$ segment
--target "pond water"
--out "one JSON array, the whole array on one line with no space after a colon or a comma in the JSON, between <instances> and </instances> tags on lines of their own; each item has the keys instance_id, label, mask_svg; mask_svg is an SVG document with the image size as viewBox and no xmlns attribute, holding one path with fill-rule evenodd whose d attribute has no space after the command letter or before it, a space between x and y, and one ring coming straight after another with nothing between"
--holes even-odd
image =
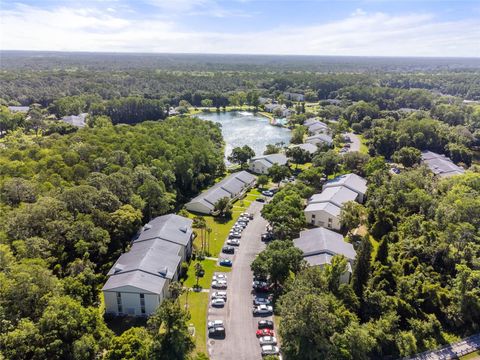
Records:
<instances>
[{"instance_id":1,"label":"pond water","mask_svg":"<svg viewBox=\"0 0 480 360\"><path fill-rule=\"evenodd\" d=\"M222 112L202 113L198 115L201 119L213 121L222 125L222 132L226 145L225 153L226 157L230 154L233 148L239 146L248 145L254 150L256 155L262 155L268 144L284 143L285 145L289 143L291 136L291 131L286 128L270 125L268 119L260 115L256 115L252 112L236 111L231 112Z\"/></svg>"}]
</instances>

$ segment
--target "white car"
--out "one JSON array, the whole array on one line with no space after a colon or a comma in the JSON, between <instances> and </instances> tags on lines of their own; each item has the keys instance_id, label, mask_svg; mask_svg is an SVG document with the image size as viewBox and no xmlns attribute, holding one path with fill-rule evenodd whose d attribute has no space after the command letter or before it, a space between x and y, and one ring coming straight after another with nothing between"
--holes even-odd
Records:
<instances>
[{"instance_id":1,"label":"white car","mask_svg":"<svg viewBox=\"0 0 480 360\"><path fill-rule=\"evenodd\" d=\"M262 356L274 355L278 355L279 353L279 349L277 346L271 345L263 345L262 348L262 353L261 351Z\"/></svg>"},{"instance_id":2,"label":"white car","mask_svg":"<svg viewBox=\"0 0 480 360\"><path fill-rule=\"evenodd\" d=\"M259 340L261 346L266 345L277 345L277 340L275 337L271 336L262 336L264 337L260 337Z\"/></svg>"},{"instance_id":3,"label":"white car","mask_svg":"<svg viewBox=\"0 0 480 360\"><path fill-rule=\"evenodd\" d=\"M213 306L218 307L222 307L224 306L226 302L225 299L219 298L214 298L216 299L212 299L211 304Z\"/></svg>"},{"instance_id":4,"label":"white car","mask_svg":"<svg viewBox=\"0 0 480 360\"><path fill-rule=\"evenodd\" d=\"M268 305L259 305L255 307L254 306L253 313L255 315L263 315L272 314L273 312L273 307Z\"/></svg>"},{"instance_id":5,"label":"white car","mask_svg":"<svg viewBox=\"0 0 480 360\"><path fill-rule=\"evenodd\" d=\"M227 289L227 282L224 280L215 280L211 282L211 287L217 289Z\"/></svg>"},{"instance_id":6,"label":"white car","mask_svg":"<svg viewBox=\"0 0 480 360\"><path fill-rule=\"evenodd\" d=\"M213 276L212 280L215 281L226 281L228 280L226 274L218 273L220 274L217 274L213 275Z\"/></svg>"},{"instance_id":7,"label":"white car","mask_svg":"<svg viewBox=\"0 0 480 360\"><path fill-rule=\"evenodd\" d=\"M225 291L217 291L213 293L212 294L212 299L215 298L222 298L226 300L227 298L227 292Z\"/></svg>"},{"instance_id":8,"label":"white car","mask_svg":"<svg viewBox=\"0 0 480 360\"><path fill-rule=\"evenodd\" d=\"M240 241L237 239L230 239L226 241L227 245L234 246L238 246L240 245Z\"/></svg>"},{"instance_id":9,"label":"white car","mask_svg":"<svg viewBox=\"0 0 480 360\"><path fill-rule=\"evenodd\" d=\"M223 320L215 320L211 321L208 321L207 325L208 329L220 327L224 327L224 323Z\"/></svg>"}]
</instances>

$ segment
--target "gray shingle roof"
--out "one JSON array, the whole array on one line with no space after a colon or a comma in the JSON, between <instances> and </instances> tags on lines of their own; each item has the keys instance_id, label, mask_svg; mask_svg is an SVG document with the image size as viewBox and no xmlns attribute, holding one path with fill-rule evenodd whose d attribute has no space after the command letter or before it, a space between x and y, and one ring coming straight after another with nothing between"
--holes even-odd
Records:
<instances>
[{"instance_id":1,"label":"gray shingle roof","mask_svg":"<svg viewBox=\"0 0 480 360\"><path fill-rule=\"evenodd\" d=\"M167 215L160 216L152 220L144 226L140 235L133 242L139 242L158 238L184 246L187 246L190 240L192 233L192 226L193 220L174 214L169 214Z\"/></svg>"},{"instance_id":2,"label":"gray shingle roof","mask_svg":"<svg viewBox=\"0 0 480 360\"><path fill-rule=\"evenodd\" d=\"M80 127L85 127L86 125L86 118L88 114L87 113L83 113L77 116L75 115L66 116L64 118L63 116L61 120L73 126Z\"/></svg>"},{"instance_id":3,"label":"gray shingle roof","mask_svg":"<svg viewBox=\"0 0 480 360\"><path fill-rule=\"evenodd\" d=\"M324 211L330 214L335 217L339 216L341 212L341 208L338 206L332 203L328 202L324 202L320 203L316 203L308 204L306 208L304 210L305 212L309 212Z\"/></svg>"},{"instance_id":4,"label":"gray shingle roof","mask_svg":"<svg viewBox=\"0 0 480 360\"><path fill-rule=\"evenodd\" d=\"M324 184L323 188L324 190L329 187L344 186L358 193L365 194L367 190L367 180L355 174L352 173L339 176L334 179L330 180Z\"/></svg>"},{"instance_id":5,"label":"gray shingle roof","mask_svg":"<svg viewBox=\"0 0 480 360\"><path fill-rule=\"evenodd\" d=\"M352 244L345 242L342 235L323 227L302 231L298 239L294 239L294 245L304 252L304 257L307 258L314 255L327 254L334 256L335 255L342 255L351 261L355 260L356 254Z\"/></svg>"},{"instance_id":6,"label":"gray shingle roof","mask_svg":"<svg viewBox=\"0 0 480 360\"><path fill-rule=\"evenodd\" d=\"M318 203L329 202L340 207L345 203L349 201L355 201L358 196L357 193L343 186L339 186L335 187L329 187L322 191L322 193L312 195L308 200L308 204Z\"/></svg>"},{"instance_id":7,"label":"gray shingle roof","mask_svg":"<svg viewBox=\"0 0 480 360\"><path fill-rule=\"evenodd\" d=\"M315 153L318 149L318 147L314 144L308 143L304 143L302 144L294 145L290 146L293 148L296 147L301 148L301 149L306 151L311 154Z\"/></svg>"},{"instance_id":8,"label":"gray shingle roof","mask_svg":"<svg viewBox=\"0 0 480 360\"><path fill-rule=\"evenodd\" d=\"M239 194L246 187L252 185L255 181L256 177L246 171L239 171L241 172L234 173L228 176L194 198L187 204L200 202L201 203L212 210L214 209L214 204L220 199L224 197L232 198Z\"/></svg>"},{"instance_id":9,"label":"gray shingle roof","mask_svg":"<svg viewBox=\"0 0 480 360\"><path fill-rule=\"evenodd\" d=\"M110 291L121 288L121 287L130 286L140 289L141 291L148 292L156 294L161 294L166 284L167 280L164 278L140 271L135 271L133 272L123 273L108 277L109 278L102 289L102 291Z\"/></svg>"},{"instance_id":10,"label":"gray shingle roof","mask_svg":"<svg viewBox=\"0 0 480 360\"><path fill-rule=\"evenodd\" d=\"M306 138L305 142L316 144L319 143L325 143L329 145L330 145L333 143L333 139L328 135L324 134L318 134Z\"/></svg>"},{"instance_id":11,"label":"gray shingle roof","mask_svg":"<svg viewBox=\"0 0 480 360\"><path fill-rule=\"evenodd\" d=\"M29 106L8 106L8 109L12 112L28 112L29 110Z\"/></svg>"},{"instance_id":12,"label":"gray shingle roof","mask_svg":"<svg viewBox=\"0 0 480 360\"><path fill-rule=\"evenodd\" d=\"M422 151L422 162L426 164L434 174L444 177L461 174L462 174L466 171L452 162L449 158L442 154L438 154L430 151Z\"/></svg>"},{"instance_id":13,"label":"gray shingle roof","mask_svg":"<svg viewBox=\"0 0 480 360\"><path fill-rule=\"evenodd\" d=\"M272 165L275 164L281 165L285 165L286 164L288 159L287 159L286 155L282 154L268 154L270 155L265 155L256 157L251 159L251 161L262 160L266 161Z\"/></svg>"}]
</instances>

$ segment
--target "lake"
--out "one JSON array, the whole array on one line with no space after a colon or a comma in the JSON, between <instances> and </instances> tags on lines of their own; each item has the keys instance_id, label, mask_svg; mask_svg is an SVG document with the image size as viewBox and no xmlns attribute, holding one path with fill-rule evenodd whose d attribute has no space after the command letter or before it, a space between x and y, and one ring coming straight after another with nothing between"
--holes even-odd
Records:
<instances>
[{"instance_id":1,"label":"lake","mask_svg":"<svg viewBox=\"0 0 480 360\"><path fill-rule=\"evenodd\" d=\"M291 136L291 132L289 129L270 125L268 119L260 115L256 115L252 112L238 111L222 112L203 113L196 115L201 119L213 121L222 125L222 133L226 146L225 153L227 157L231 152L234 147L246 145L252 148L257 156L263 154L267 144L274 144L283 142L285 145L289 143Z\"/></svg>"}]
</instances>

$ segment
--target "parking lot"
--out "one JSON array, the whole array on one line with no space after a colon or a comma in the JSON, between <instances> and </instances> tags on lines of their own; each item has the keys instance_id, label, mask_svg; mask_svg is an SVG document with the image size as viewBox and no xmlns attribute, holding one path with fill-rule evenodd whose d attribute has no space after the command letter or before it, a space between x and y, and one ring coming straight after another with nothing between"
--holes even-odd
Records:
<instances>
[{"instance_id":1,"label":"parking lot","mask_svg":"<svg viewBox=\"0 0 480 360\"><path fill-rule=\"evenodd\" d=\"M252 279L253 275L250 269L250 265L256 255L265 248L265 244L260 241L261 234L265 232L267 222L260 215L260 211L263 206L261 202L253 202L246 212L254 214L254 219L250 221L248 225L243 232L240 241L240 246L236 248L234 255L221 254L220 257L233 259L232 271L227 274L227 300L224 307L215 307L209 306L208 315L208 321L219 320L224 321L226 334L224 339L208 338L207 344L210 359L239 359L250 360L261 359L261 348L256 335L258 320L265 319L272 320L271 316L258 316L254 317L252 313L253 305ZM211 288L209 296L217 290Z\"/></svg>"}]
</instances>

